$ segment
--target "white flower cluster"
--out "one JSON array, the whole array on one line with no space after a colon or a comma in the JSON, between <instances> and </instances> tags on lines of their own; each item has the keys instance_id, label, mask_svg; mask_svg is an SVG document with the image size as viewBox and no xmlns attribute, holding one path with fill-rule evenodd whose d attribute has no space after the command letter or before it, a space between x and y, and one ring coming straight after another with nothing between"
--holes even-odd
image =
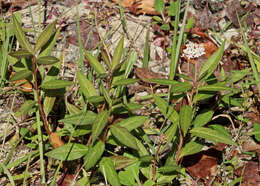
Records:
<instances>
[{"instance_id":1,"label":"white flower cluster","mask_svg":"<svg viewBox=\"0 0 260 186\"><path fill-rule=\"evenodd\" d=\"M189 41L186 45L186 47L183 51L182 57L186 56L189 59L191 59L199 57L205 54L205 47L204 49L203 45L198 45L200 44L194 43Z\"/></svg>"}]
</instances>

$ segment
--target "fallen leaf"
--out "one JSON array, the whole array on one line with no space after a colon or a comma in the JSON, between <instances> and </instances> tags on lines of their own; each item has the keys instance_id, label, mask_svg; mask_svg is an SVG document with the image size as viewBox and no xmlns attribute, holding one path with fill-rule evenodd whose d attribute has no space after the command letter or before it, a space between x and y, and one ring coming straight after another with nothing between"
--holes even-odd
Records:
<instances>
[{"instance_id":1,"label":"fallen leaf","mask_svg":"<svg viewBox=\"0 0 260 186\"><path fill-rule=\"evenodd\" d=\"M29 93L33 91L33 87L31 83L27 80L26 79L22 79L22 80L13 81L12 84L13 82L14 86L17 86L19 90L23 91L24 92ZM10 76L10 78L14 76L15 72L12 72Z\"/></svg>"},{"instance_id":2,"label":"fallen leaf","mask_svg":"<svg viewBox=\"0 0 260 186\"><path fill-rule=\"evenodd\" d=\"M250 140L245 141L242 145L242 147L243 151L256 152L260 152L260 144L255 143L254 141L250 139Z\"/></svg>"},{"instance_id":3,"label":"fallen leaf","mask_svg":"<svg viewBox=\"0 0 260 186\"><path fill-rule=\"evenodd\" d=\"M152 0L123 0L121 1L122 7L126 8L130 8L130 11L135 14L137 15L142 14L156 15L160 15L154 8L154 1ZM112 0L113 2L118 3L118 0ZM167 2L167 0L164 0L164 2Z\"/></svg>"},{"instance_id":4,"label":"fallen leaf","mask_svg":"<svg viewBox=\"0 0 260 186\"><path fill-rule=\"evenodd\" d=\"M260 114L259 113L251 112L247 112L244 114L244 118L245 117L251 120L251 122L256 123L260 123Z\"/></svg>"},{"instance_id":5,"label":"fallen leaf","mask_svg":"<svg viewBox=\"0 0 260 186\"><path fill-rule=\"evenodd\" d=\"M186 169L193 177L201 179L206 182L211 178L216 175L217 171L217 161L219 158L220 160L222 155L221 151L219 151L213 148L210 148L210 149L188 156L184 157L183 160L182 165L187 168Z\"/></svg>"},{"instance_id":6,"label":"fallen leaf","mask_svg":"<svg viewBox=\"0 0 260 186\"><path fill-rule=\"evenodd\" d=\"M255 9L255 6L251 3L246 7L245 8L240 5L240 3L238 3L235 1L231 1L227 2L225 10L227 16L229 20L231 20L235 27L239 28L239 23L237 17L237 13L238 15L238 17L241 19L244 14L248 12L250 12ZM249 26L254 23L254 17L251 12L245 19L246 22L248 26ZM231 7L233 8L230 8Z\"/></svg>"},{"instance_id":7,"label":"fallen leaf","mask_svg":"<svg viewBox=\"0 0 260 186\"><path fill-rule=\"evenodd\" d=\"M208 58L216 51L217 51L218 48L217 47L214 43L208 40L206 40L206 41L200 44L201 46L202 44L205 49L205 54L203 55L207 58Z\"/></svg>"},{"instance_id":8,"label":"fallen leaf","mask_svg":"<svg viewBox=\"0 0 260 186\"><path fill-rule=\"evenodd\" d=\"M260 176L259 172L260 170L260 166L259 162L249 161L245 166L241 167L234 171L237 176L242 176L243 178L242 182L243 180L242 186L259 186L260 184Z\"/></svg>"},{"instance_id":9,"label":"fallen leaf","mask_svg":"<svg viewBox=\"0 0 260 186\"><path fill-rule=\"evenodd\" d=\"M74 175L72 174L66 174L65 177L61 178L58 182L58 185L65 186L70 186L74 185L75 186L79 186L76 182L74 178Z\"/></svg>"},{"instance_id":10,"label":"fallen leaf","mask_svg":"<svg viewBox=\"0 0 260 186\"><path fill-rule=\"evenodd\" d=\"M146 80L147 79L166 79L166 77L159 73L156 73L148 69L144 68L135 67L134 72L136 77L142 81L142 82L149 83L151 83Z\"/></svg>"},{"instance_id":11,"label":"fallen leaf","mask_svg":"<svg viewBox=\"0 0 260 186\"><path fill-rule=\"evenodd\" d=\"M131 7L131 5L135 2L137 1L135 0L121 0L121 3L122 7L127 8ZM118 0L111 0L115 3L118 3Z\"/></svg>"},{"instance_id":12,"label":"fallen leaf","mask_svg":"<svg viewBox=\"0 0 260 186\"><path fill-rule=\"evenodd\" d=\"M57 133L52 132L50 135L50 141L54 148L57 148L64 145L65 143L64 142Z\"/></svg>"}]
</instances>

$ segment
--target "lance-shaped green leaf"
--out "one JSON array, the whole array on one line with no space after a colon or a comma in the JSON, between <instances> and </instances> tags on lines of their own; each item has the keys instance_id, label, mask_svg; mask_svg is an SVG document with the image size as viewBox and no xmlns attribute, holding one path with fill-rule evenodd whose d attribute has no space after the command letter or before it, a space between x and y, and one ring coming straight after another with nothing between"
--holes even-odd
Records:
<instances>
[{"instance_id":1,"label":"lance-shaped green leaf","mask_svg":"<svg viewBox=\"0 0 260 186\"><path fill-rule=\"evenodd\" d=\"M138 79L121 79L112 83L113 86L122 86L125 85L123 86L133 84L139 81Z\"/></svg>"},{"instance_id":2,"label":"lance-shaped green leaf","mask_svg":"<svg viewBox=\"0 0 260 186\"><path fill-rule=\"evenodd\" d=\"M86 49L85 52L86 57L88 60L91 66L95 71L97 74L101 75L106 73L105 69L104 68L97 59L97 58L91 55L91 53L89 53Z\"/></svg>"},{"instance_id":3,"label":"lance-shaped green leaf","mask_svg":"<svg viewBox=\"0 0 260 186\"><path fill-rule=\"evenodd\" d=\"M52 52L55 45L57 39L59 35L61 28L60 26L55 33L56 34L52 36L50 40L49 38L49 40L42 48L41 52L38 56L38 57L47 56L51 55L51 51Z\"/></svg>"},{"instance_id":4,"label":"lance-shaped green leaf","mask_svg":"<svg viewBox=\"0 0 260 186\"><path fill-rule=\"evenodd\" d=\"M28 51L24 49L19 49L21 50L18 50L14 52L9 53L10 56L14 57L19 59L25 57L25 58L30 57L33 55Z\"/></svg>"},{"instance_id":5,"label":"lance-shaped green leaf","mask_svg":"<svg viewBox=\"0 0 260 186\"><path fill-rule=\"evenodd\" d=\"M95 121L97 114L91 111L87 111L85 112L81 112L77 114L71 115L63 119L59 120L59 122L63 122L64 124L79 125L89 125L93 123Z\"/></svg>"},{"instance_id":6,"label":"lance-shaped green leaf","mask_svg":"<svg viewBox=\"0 0 260 186\"><path fill-rule=\"evenodd\" d=\"M36 61L38 64L49 65L56 63L60 61L59 59L53 56L42 56L44 57L40 57L36 59Z\"/></svg>"},{"instance_id":7,"label":"lance-shaped green leaf","mask_svg":"<svg viewBox=\"0 0 260 186\"><path fill-rule=\"evenodd\" d=\"M181 150L179 158L181 158L185 156L186 156L200 152L203 147L203 145L199 143L192 141L188 143L187 143Z\"/></svg>"},{"instance_id":8,"label":"lance-shaped green leaf","mask_svg":"<svg viewBox=\"0 0 260 186\"><path fill-rule=\"evenodd\" d=\"M129 56L126 64L124 78L128 78L133 69L133 64L136 62L137 58L137 53L134 51L132 51Z\"/></svg>"},{"instance_id":9,"label":"lance-shaped green leaf","mask_svg":"<svg viewBox=\"0 0 260 186\"><path fill-rule=\"evenodd\" d=\"M150 30L148 29L146 33L146 37L144 51L143 65L144 66L142 67L147 69L148 68L148 64L150 56L150 42L149 44L150 40Z\"/></svg>"},{"instance_id":10,"label":"lance-shaped green leaf","mask_svg":"<svg viewBox=\"0 0 260 186\"><path fill-rule=\"evenodd\" d=\"M186 136L188 130L191 124L192 119L193 117L192 112L192 108L189 106L185 105L181 107L179 115L180 116L179 119L179 123L183 132L184 136Z\"/></svg>"},{"instance_id":11,"label":"lance-shaped green leaf","mask_svg":"<svg viewBox=\"0 0 260 186\"><path fill-rule=\"evenodd\" d=\"M85 156L84 161L86 162L85 167L86 170L88 170L96 165L96 164L102 155L104 151L105 147L105 145L102 141L98 141L94 146L90 147L86 155Z\"/></svg>"},{"instance_id":12,"label":"lance-shaped green leaf","mask_svg":"<svg viewBox=\"0 0 260 186\"><path fill-rule=\"evenodd\" d=\"M102 51L101 53L103 61L104 61L109 70L111 70L112 66L111 67L111 63L107 54L106 51Z\"/></svg>"},{"instance_id":13,"label":"lance-shaped green leaf","mask_svg":"<svg viewBox=\"0 0 260 186\"><path fill-rule=\"evenodd\" d=\"M154 0L154 6L155 10L156 10L161 14L163 14L165 7L165 5L164 0Z\"/></svg>"},{"instance_id":14,"label":"lance-shaped green leaf","mask_svg":"<svg viewBox=\"0 0 260 186\"><path fill-rule=\"evenodd\" d=\"M65 102L66 106L66 107L69 112L69 113L73 115L73 114L76 115L74 114L79 114L81 110L76 106L72 104L71 104L67 101Z\"/></svg>"},{"instance_id":15,"label":"lance-shaped green leaf","mask_svg":"<svg viewBox=\"0 0 260 186\"><path fill-rule=\"evenodd\" d=\"M55 32L55 28L57 20L56 22L56 19L53 23L49 24L39 36L36 43L34 50L34 54L35 53L40 49L48 42L51 37Z\"/></svg>"},{"instance_id":16,"label":"lance-shaped green leaf","mask_svg":"<svg viewBox=\"0 0 260 186\"><path fill-rule=\"evenodd\" d=\"M107 110L103 110L105 111L100 112L97 116L93 124L92 129L92 135L93 139L96 139L100 134L106 125L108 121L109 117L109 112ZM94 140L93 141L94 143Z\"/></svg>"},{"instance_id":17,"label":"lance-shaped green leaf","mask_svg":"<svg viewBox=\"0 0 260 186\"><path fill-rule=\"evenodd\" d=\"M171 92L172 91L174 93L178 93L185 92L191 89L192 87L192 85L190 83L186 82L179 82L174 80L162 79L147 79L147 81L161 85L172 86Z\"/></svg>"},{"instance_id":18,"label":"lance-shaped green leaf","mask_svg":"<svg viewBox=\"0 0 260 186\"><path fill-rule=\"evenodd\" d=\"M167 165L162 167L161 167L157 170L160 172L165 174L175 172L180 172L181 174L182 170L182 167L181 167L177 165L173 165L169 166L171 165Z\"/></svg>"},{"instance_id":19,"label":"lance-shaped green leaf","mask_svg":"<svg viewBox=\"0 0 260 186\"><path fill-rule=\"evenodd\" d=\"M216 83L214 84L203 86L198 88L198 91L219 91L230 90L230 91L235 89L228 87L227 87L225 83Z\"/></svg>"},{"instance_id":20,"label":"lance-shaped green leaf","mask_svg":"<svg viewBox=\"0 0 260 186\"><path fill-rule=\"evenodd\" d=\"M128 147L132 148L136 150L138 150L138 148L135 138L126 128L115 125L112 125L110 128L110 130L112 134L119 142Z\"/></svg>"},{"instance_id":21,"label":"lance-shaped green leaf","mask_svg":"<svg viewBox=\"0 0 260 186\"><path fill-rule=\"evenodd\" d=\"M207 78L213 73L221 59L224 51L225 40L220 47L219 47L217 51L213 53L203 65L200 70L199 78L197 79L201 80L203 78Z\"/></svg>"},{"instance_id":22,"label":"lance-shaped green leaf","mask_svg":"<svg viewBox=\"0 0 260 186\"><path fill-rule=\"evenodd\" d=\"M99 169L102 173L107 179L110 184L110 185L115 186L121 186L119 179L119 178L115 169L115 167L113 162L110 158L106 157L105 157L100 161L99 168Z\"/></svg>"},{"instance_id":23,"label":"lance-shaped green leaf","mask_svg":"<svg viewBox=\"0 0 260 186\"><path fill-rule=\"evenodd\" d=\"M112 69L113 71L117 68L120 63L121 58L123 51L124 41L124 37L122 37L119 42L114 52L112 59Z\"/></svg>"},{"instance_id":24,"label":"lance-shaped green leaf","mask_svg":"<svg viewBox=\"0 0 260 186\"><path fill-rule=\"evenodd\" d=\"M57 89L64 88L68 86L70 86L74 83L72 81L60 80L52 80L44 82L41 86L41 88L46 89Z\"/></svg>"},{"instance_id":25,"label":"lance-shaped green leaf","mask_svg":"<svg viewBox=\"0 0 260 186\"><path fill-rule=\"evenodd\" d=\"M115 167L116 171L117 170L127 167L132 164L138 161L138 160L133 159L125 156L110 156L112 157L108 157L112 160L113 160Z\"/></svg>"},{"instance_id":26,"label":"lance-shaped green leaf","mask_svg":"<svg viewBox=\"0 0 260 186\"><path fill-rule=\"evenodd\" d=\"M260 124L255 123L254 126L254 130L253 135L254 133L255 138L259 143L260 141Z\"/></svg>"},{"instance_id":27,"label":"lance-shaped green leaf","mask_svg":"<svg viewBox=\"0 0 260 186\"><path fill-rule=\"evenodd\" d=\"M227 135L215 130L203 127L195 127L189 132L192 134L199 137L204 138L211 141L216 142L218 142L233 145L237 146L237 144L236 143L232 141L232 139L228 136Z\"/></svg>"},{"instance_id":28,"label":"lance-shaped green leaf","mask_svg":"<svg viewBox=\"0 0 260 186\"><path fill-rule=\"evenodd\" d=\"M102 96L93 96L88 98L89 103L94 103L92 104L104 102L104 97Z\"/></svg>"},{"instance_id":29,"label":"lance-shaped green leaf","mask_svg":"<svg viewBox=\"0 0 260 186\"><path fill-rule=\"evenodd\" d=\"M54 105L56 98L57 97L46 96L44 99L43 106L44 114L45 112L46 116L48 116L52 109Z\"/></svg>"},{"instance_id":30,"label":"lance-shaped green leaf","mask_svg":"<svg viewBox=\"0 0 260 186\"><path fill-rule=\"evenodd\" d=\"M80 88L82 92L88 100L88 98L94 96L98 96L98 94L93 84L86 78L84 74L79 71L77 71L77 74L76 72L78 83L79 81Z\"/></svg>"},{"instance_id":31,"label":"lance-shaped green leaf","mask_svg":"<svg viewBox=\"0 0 260 186\"><path fill-rule=\"evenodd\" d=\"M15 114L16 117L24 116L35 106L36 102L32 100L29 100L25 102L19 109Z\"/></svg>"},{"instance_id":32,"label":"lance-shaped green leaf","mask_svg":"<svg viewBox=\"0 0 260 186\"><path fill-rule=\"evenodd\" d=\"M174 109L173 107L169 105L167 107L167 102L162 98L158 96L154 96L154 99L156 104L163 115L173 123L177 122L178 120L178 114Z\"/></svg>"},{"instance_id":33,"label":"lance-shaped green leaf","mask_svg":"<svg viewBox=\"0 0 260 186\"><path fill-rule=\"evenodd\" d=\"M130 131L139 127L143 125L144 123L148 118L147 116L134 116L130 117L126 119L122 120L115 124L117 125L125 128L129 131Z\"/></svg>"},{"instance_id":34,"label":"lance-shaped green leaf","mask_svg":"<svg viewBox=\"0 0 260 186\"><path fill-rule=\"evenodd\" d=\"M14 81L21 80L27 78L32 75L32 72L28 70L22 70L17 72L16 72L14 76L10 79L10 81Z\"/></svg>"},{"instance_id":35,"label":"lance-shaped green leaf","mask_svg":"<svg viewBox=\"0 0 260 186\"><path fill-rule=\"evenodd\" d=\"M20 24L15 16L16 15L12 15L13 25L13 29L14 27L16 37L19 43L24 49L28 51L32 54L33 54L33 51L31 46L24 33Z\"/></svg>"},{"instance_id":36,"label":"lance-shaped green leaf","mask_svg":"<svg viewBox=\"0 0 260 186\"><path fill-rule=\"evenodd\" d=\"M168 145L174 138L176 134L176 132L178 128L178 124L176 123L171 123L171 126L166 130L165 135L167 140L166 144L162 145L162 146L159 151L159 153L163 151L167 146L168 148Z\"/></svg>"},{"instance_id":37,"label":"lance-shaped green leaf","mask_svg":"<svg viewBox=\"0 0 260 186\"><path fill-rule=\"evenodd\" d=\"M200 125L200 127L205 125L209 122L210 122L214 113L214 111L209 109L204 109L206 110L202 110L199 114L200 115L197 115L193 122L194 126L199 127Z\"/></svg>"},{"instance_id":38,"label":"lance-shaped green leaf","mask_svg":"<svg viewBox=\"0 0 260 186\"><path fill-rule=\"evenodd\" d=\"M44 154L47 156L55 159L64 161L65 160L69 161L81 158L83 156L87 153L88 149L85 145L76 143L69 143L54 149Z\"/></svg>"},{"instance_id":39,"label":"lance-shaped green leaf","mask_svg":"<svg viewBox=\"0 0 260 186\"><path fill-rule=\"evenodd\" d=\"M101 91L103 94L103 95L109 106L110 107L112 107L112 103L113 105L112 100L107 90L104 86L103 84L100 85Z\"/></svg>"}]
</instances>

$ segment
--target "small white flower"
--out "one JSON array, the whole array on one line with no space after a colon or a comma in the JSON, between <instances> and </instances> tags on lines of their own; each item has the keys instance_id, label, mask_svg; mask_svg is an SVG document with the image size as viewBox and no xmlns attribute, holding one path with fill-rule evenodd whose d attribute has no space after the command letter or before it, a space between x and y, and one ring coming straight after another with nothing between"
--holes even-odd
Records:
<instances>
[{"instance_id":1,"label":"small white flower","mask_svg":"<svg viewBox=\"0 0 260 186\"><path fill-rule=\"evenodd\" d=\"M186 56L189 59L197 58L205 54L205 49L203 45L198 45L200 44L194 43L189 41L186 45L186 47L183 51L182 57Z\"/></svg>"}]
</instances>

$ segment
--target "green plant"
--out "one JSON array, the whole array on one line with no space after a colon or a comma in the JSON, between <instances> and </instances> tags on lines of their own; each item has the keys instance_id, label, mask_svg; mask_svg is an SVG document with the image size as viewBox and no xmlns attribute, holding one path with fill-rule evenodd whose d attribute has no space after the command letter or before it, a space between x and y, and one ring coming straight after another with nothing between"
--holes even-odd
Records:
<instances>
[{"instance_id":1,"label":"green plant","mask_svg":"<svg viewBox=\"0 0 260 186\"><path fill-rule=\"evenodd\" d=\"M213 73L219 64L223 54L225 41L220 46L218 50L203 64L198 73L198 77L192 80L184 75L176 75L181 45L186 38L184 31L186 23L189 0L185 11L184 18L180 33L178 27L180 16L181 0L171 2L169 16L176 17L173 23L174 33L171 54L170 74L168 79L146 79L149 83L169 87L168 94L152 94L144 98L150 101L144 105L127 96L127 86L140 81L137 79L133 79L130 75L133 70L133 65L137 58L137 53L124 50L124 36L120 39L112 56L105 51L101 51L102 62L94 55L80 46L81 53L78 67L75 75L78 87L75 91L72 104L68 96L71 92L70 86L75 85L70 81L60 80L59 74L61 60L51 55L52 50L59 34L60 28L56 29L56 21L47 26L43 32L39 34L35 46L32 46L26 37L22 27L15 16L12 17L14 31L17 39L22 48L17 51L8 54L10 64L16 73L9 81L12 82L25 79L33 85L33 99L28 99L19 109L15 116L36 115L35 128L38 134L34 134L28 129L20 128L20 135L31 142L27 145L34 150L22 158L13 162L6 161L0 165L2 171L6 173L13 184L13 179L8 169L16 166L35 157L40 155L42 182L45 183L44 155L55 160L57 168L51 185L55 185L56 177L61 169L64 161L75 161L81 165L80 171L82 178L76 182L80 185L89 185L97 181L103 175L102 181L111 185L163 185L173 183L174 179L185 174L185 170L180 163L183 157L200 152L205 145L207 140L214 143L222 142L231 145L237 145L223 126L217 124L209 125L215 113L213 108L200 109L200 105L214 97L219 99L215 104L220 105L228 102L227 100L232 99L232 104L239 104L231 96L236 93L235 89L226 86L228 82L237 81L249 72L237 72L237 77L232 79L224 78L222 82L217 82ZM163 17L162 21L156 18L163 25L168 24L163 13L165 9L164 1L156 1L155 8ZM143 68L148 68L149 54L149 30L147 33L143 64ZM146 106L150 109L147 115L138 115L134 111ZM160 119L151 117L149 112L157 107L160 112ZM83 56L87 59L90 65L90 69L86 75L83 63ZM181 105L180 109L175 109L175 105L187 99L187 104ZM53 117L51 113L61 109L61 116ZM28 164L24 176L24 185L27 178ZM77 15L78 30L80 34L79 19ZM23 67L17 68L16 63L21 63ZM184 82L179 81L178 77L184 78ZM155 136L156 140L151 139L151 134ZM225 91L222 95L218 95L220 91ZM49 121L59 120L50 124ZM48 67L47 73L43 67ZM163 27L168 29L168 25ZM87 172L91 173L89 177Z\"/></svg>"}]
</instances>

